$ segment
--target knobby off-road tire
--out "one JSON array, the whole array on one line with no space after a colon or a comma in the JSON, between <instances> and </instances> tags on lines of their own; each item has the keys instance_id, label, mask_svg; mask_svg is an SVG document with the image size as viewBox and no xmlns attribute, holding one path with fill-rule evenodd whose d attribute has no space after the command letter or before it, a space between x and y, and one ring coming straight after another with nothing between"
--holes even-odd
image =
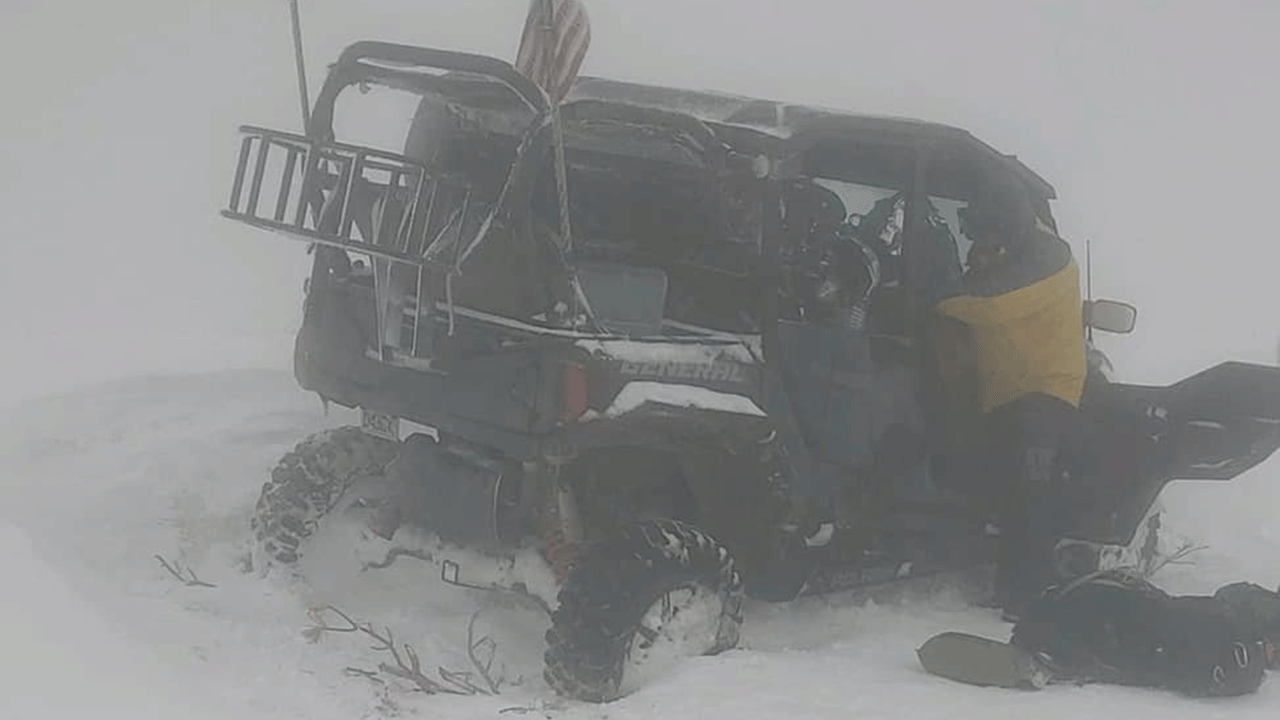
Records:
<instances>
[{"instance_id":1,"label":"knobby off-road tire","mask_svg":"<svg viewBox=\"0 0 1280 720\"><path fill-rule=\"evenodd\" d=\"M680 521L648 520L626 526L617 534L588 547L573 568L561 592L546 639L544 679L560 695L589 702L606 703L633 691L636 678L648 659L656 665L675 658L660 656L675 646L678 656L712 655L737 646L742 619L743 584L729 551L708 535Z\"/></svg>"},{"instance_id":2,"label":"knobby off-road tire","mask_svg":"<svg viewBox=\"0 0 1280 720\"><path fill-rule=\"evenodd\" d=\"M262 490L251 519L253 542L253 561L259 570L266 570L265 565L291 566L299 560L302 545L315 531L322 518L332 510L355 482L383 475L398 451L396 443L369 435L357 427L342 427L318 432L303 440L277 462Z\"/></svg>"}]
</instances>

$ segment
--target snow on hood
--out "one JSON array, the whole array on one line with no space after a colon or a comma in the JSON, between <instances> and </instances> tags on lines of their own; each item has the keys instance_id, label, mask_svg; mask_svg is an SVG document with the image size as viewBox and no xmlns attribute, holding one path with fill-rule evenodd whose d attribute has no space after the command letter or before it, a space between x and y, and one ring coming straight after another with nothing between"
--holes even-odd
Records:
<instances>
[{"instance_id":1,"label":"snow on hood","mask_svg":"<svg viewBox=\"0 0 1280 720\"><path fill-rule=\"evenodd\" d=\"M750 347L744 343L725 342L721 344L708 343L704 338L695 343L619 340L581 340L575 344L593 355L603 355L613 359L640 363L665 362L706 363L725 360L746 363L755 363L756 359Z\"/></svg>"},{"instance_id":2,"label":"snow on hood","mask_svg":"<svg viewBox=\"0 0 1280 720\"><path fill-rule=\"evenodd\" d=\"M617 417L633 411L648 402L678 407L712 410L752 416L765 417L765 412L749 397L715 391L700 387L649 381L633 381L626 384L603 414L607 417Z\"/></svg>"}]
</instances>

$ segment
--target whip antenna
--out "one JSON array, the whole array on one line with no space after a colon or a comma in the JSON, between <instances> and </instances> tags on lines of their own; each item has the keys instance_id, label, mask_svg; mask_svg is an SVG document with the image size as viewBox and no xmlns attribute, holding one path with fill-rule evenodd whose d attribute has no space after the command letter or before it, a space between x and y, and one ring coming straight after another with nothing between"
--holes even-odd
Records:
<instances>
[{"instance_id":1,"label":"whip antenna","mask_svg":"<svg viewBox=\"0 0 1280 720\"><path fill-rule=\"evenodd\" d=\"M293 41L303 123L303 132L307 132L310 122L309 102L305 70L298 0L289 0Z\"/></svg>"},{"instance_id":2,"label":"whip antenna","mask_svg":"<svg viewBox=\"0 0 1280 720\"><path fill-rule=\"evenodd\" d=\"M1093 299L1092 286L1091 240L1086 240L1086 296L1087 304L1092 315L1092 303ZM1091 318L1086 325L1087 340L1093 341L1093 326Z\"/></svg>"}]
</instances>

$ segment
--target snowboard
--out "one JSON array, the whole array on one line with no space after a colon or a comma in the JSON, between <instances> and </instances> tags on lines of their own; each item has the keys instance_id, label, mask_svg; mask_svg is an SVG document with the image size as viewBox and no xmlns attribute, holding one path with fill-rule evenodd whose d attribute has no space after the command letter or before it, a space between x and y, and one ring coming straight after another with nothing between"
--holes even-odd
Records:
<instances>
[{"instance_id":1,"label":"snowboard","mask_svg":"<svg viewBox=\"0 0 1280 720\"><path fill-rule=\"evenodd\" d=\"M931 638L917 650L918 657L925 670L932 674L972 685L1024 689L1039 689L1045 687L1052 679L1048 668L1031 653L1005 642L961 632L945 632Z\"/></svg>"}]
</instances>

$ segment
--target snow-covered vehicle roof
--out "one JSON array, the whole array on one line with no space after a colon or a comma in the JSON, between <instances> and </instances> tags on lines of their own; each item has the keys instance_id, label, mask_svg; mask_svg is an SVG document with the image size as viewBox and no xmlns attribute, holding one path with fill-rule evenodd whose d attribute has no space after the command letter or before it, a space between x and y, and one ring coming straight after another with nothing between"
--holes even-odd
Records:
<instances>
[{"instance_id":1,"label":"snow-covered vehicle roof","mask_svg":"<svg viewBox=\"0 0 1280 720\"><path fill-rule=\"evenodd\" d=\"M1049 199L1056 199L1056 192L1052 185L1012 155L1001 153L966 130L945 124L912 118L862 113L816 106L802 105L706 90L693 90L642 84L594 77L579 78L567 98L567 102L589 99L623 102L692 115L727 135L742 135L731 131L735 129L755 132L778 141L773 147L782 149L789 145L803 145L817 136L848 134L870 135L910 141L926 140L969 146L1002 161L1009 162L1038 193Z\"/></svg>"},{"instance_id":2,"label":"snow-covered vehicle roof","mask_svg":"<svg viewBox=\"0 0 1280 720\"><path fill-rule=\"evenodd\" d=\"M562 105L566 118L612 108L615 115L630 108L633 119L641 120L641 109L656 113L649 118L666 123L683 123L702 143L711 138L742 153L762 153L778 158L798 154L827 138L855 136L907 145L926 143L943 152L960 152L1004 164L1021 178L1036 195L1048 201L1057 197L1052 185L1012 155L1004 154L963 129L931 121L854 112L736 95L717 91L682 89L595 77L579 77ZM514 133L528 127L548 109L547 96L505 61L487 56L371 41L351 44L334 65L317 102L317 120L321 127L332 120L323 112L344 88L358 83L376 83L424 94L436 94L474 114L488 129ZM695 129L687 120L696 119L703 126Z\"/></svg>"}]
</instances>

